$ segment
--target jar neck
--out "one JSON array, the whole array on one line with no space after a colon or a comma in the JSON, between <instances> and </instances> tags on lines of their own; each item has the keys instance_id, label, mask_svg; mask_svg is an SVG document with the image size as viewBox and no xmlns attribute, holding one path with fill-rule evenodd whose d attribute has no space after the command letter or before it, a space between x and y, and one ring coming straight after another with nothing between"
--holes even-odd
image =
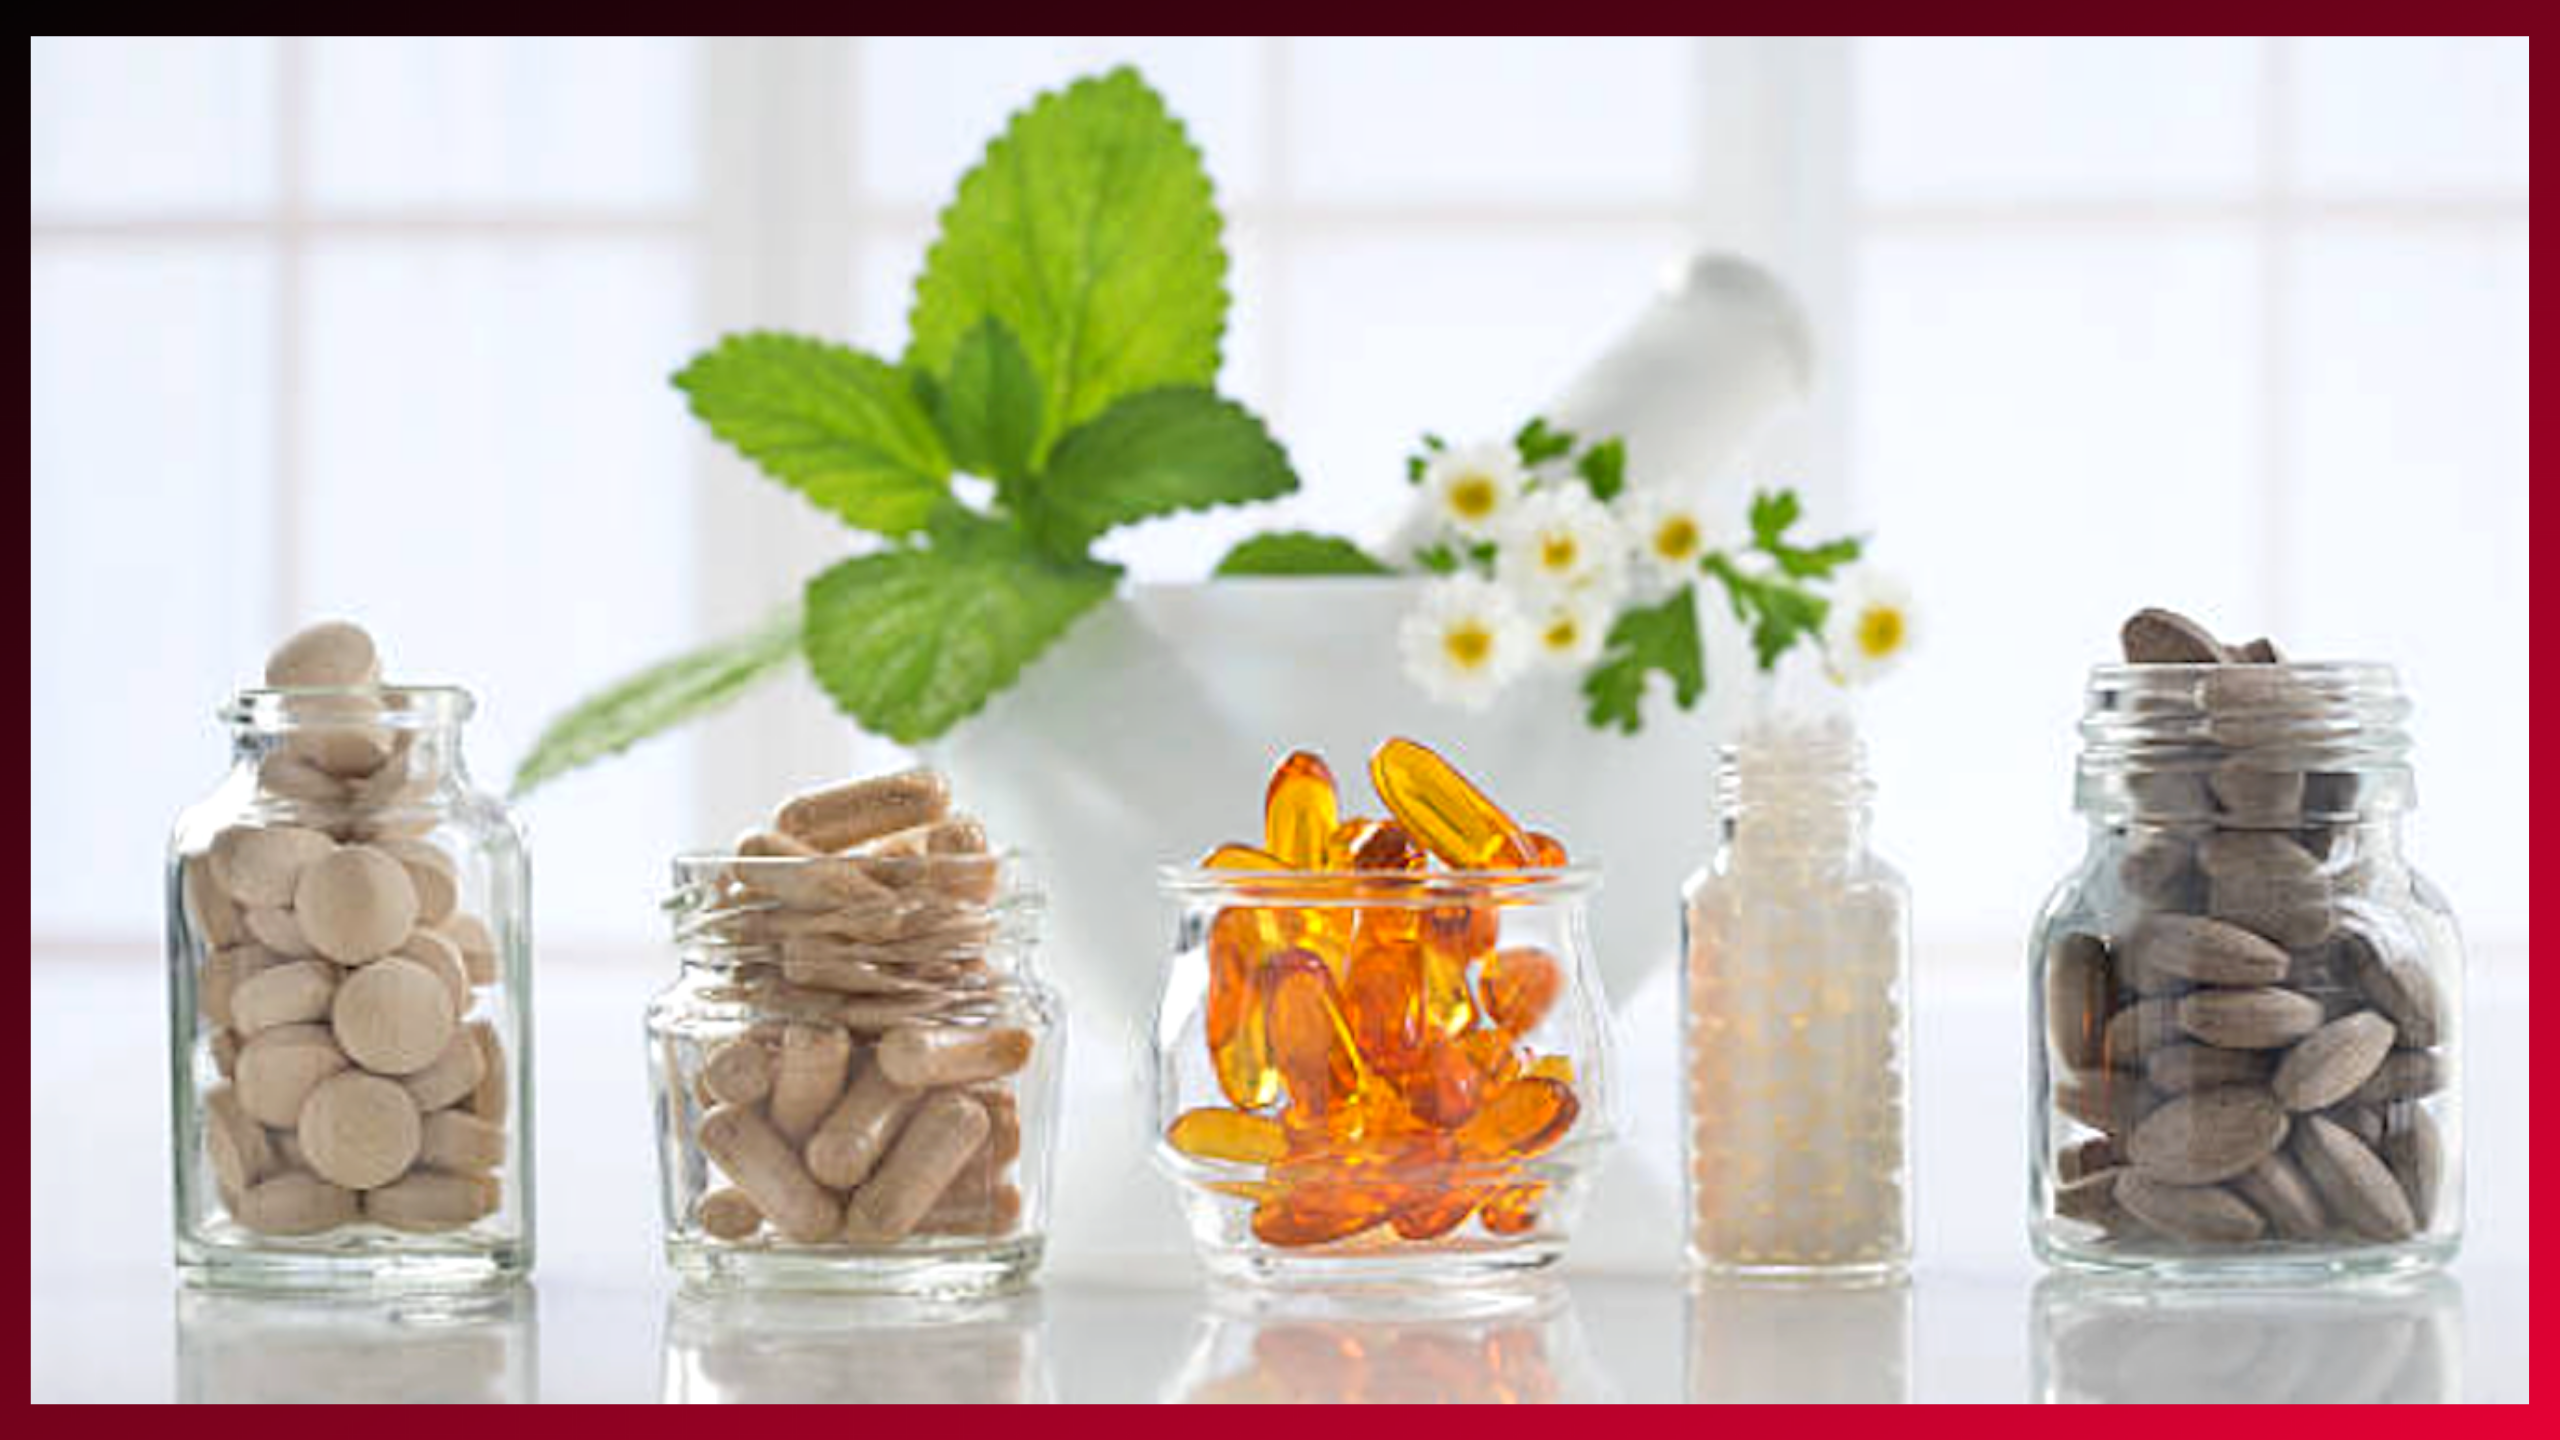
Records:
<instances>
[{"instance_id":1,"label":"jar neck","mask_svg":"<svg viewBox=\"0 0 2560 1440\"><path fill-rule=\"evenodd\" d=\"M1721 843L1728 856L1758 854L1777 856L1852 858L1866 852L1871 821L1873 787L1867 771L1863 745L1853 725L1842 717L1812 721L1767 720L1756 723L1719 751L1716 802Z\"/></svg>"},{"instance_id":2,"label":"jar neck","mask_svg":"<svg viewBox=\"0 0 2560 1440\"><path fill-rule=\"evenodd\" d=\"M251 689L236 692L217 714L228 728L235 767L259 771L263 787L287 799L381 805L405 802L468 784L461 732L476 707L470 694L456 687L370 686L337 688Z\"/></svg>"},{"instance_id":3,"label":"jar neck","mask_svg":"<svg viewBox=\"0 0 2560 1440\"><path fill-rule=\"evenodd\" d=\"M719 976L763 974L798 958L813 960L814 969L846 971L835 979L888 993L978 988L1031 980L1042 896L1017 855L1001 853L960 855L685 856L675 861L672 887L664 901L680 965L686 973Z\"/></svg>"},{"instance_id":4,"label":"jar neck","mask_svg":"<svg viewBox=\"0 0 2560 1440\"><path fill-rule=\"evenodd\" d=\"M2411 708L2391 667L2365 663L2307 663L2279 665L2108 665L2092 670L2080 730L2083 742L2077 769L2077 807L2099 824L2237 825L2243 828L2356 825L2393 818L2415 804L2406 719Z\"/></svg>"}]
</instances>

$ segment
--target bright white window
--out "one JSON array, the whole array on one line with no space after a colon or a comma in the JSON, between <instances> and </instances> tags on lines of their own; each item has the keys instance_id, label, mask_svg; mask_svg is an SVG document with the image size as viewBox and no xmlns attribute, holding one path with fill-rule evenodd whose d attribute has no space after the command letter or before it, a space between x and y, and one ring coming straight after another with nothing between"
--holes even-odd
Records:
<instances>
[{"instance_id":1,"label":"bright white window","mask_svg":"<svg viewBox=\"0 0 2560 1440\"><path fill-rule=\"evenodd\" d=\"M845 533L707 442L663 381L709 336L744 323L796 326L892 347L935 210L1006 112L1035 89L1123 60L1142 65L1203 145L1229 219L1234 291L1226 384L1273 418L1306 483L1283 507L1150 524L1112 542L1140 577L1193 578L1234 535L1275 522L1357 529L1399 496L1397 460L1419 429L1488 434L1536 408L1640 305L1663 261L1702 243L1755 252L1807 292L1828 356L1801 479L1820 501L1875 526L1927 605L1929 645L1875 703L1888 843L1917 878L1932 958L2010 958L2036 901L2077 844L2066 792L2078 677L2131 605L2170 602L2306 651L2398 659L2421 703L2421 852L2482 939L2519 942L2525 925L2527 50L2526 41L1534 39L1396 42L1238 37L893 38L848 40L40 39L31 44L33 918L38 940L140 946L156 931L156 834L221 763L210 707L290 622L332 610L371 617L402 671L471 682L487 702L472 754L496 783L555 709L634 662L753 617L848 543ZM784 784L844 767L849 731L796 682L695 733L562 783L533 801L545 944L648 943L665 856L735 827Z\"/></svg>"}]
</instances>

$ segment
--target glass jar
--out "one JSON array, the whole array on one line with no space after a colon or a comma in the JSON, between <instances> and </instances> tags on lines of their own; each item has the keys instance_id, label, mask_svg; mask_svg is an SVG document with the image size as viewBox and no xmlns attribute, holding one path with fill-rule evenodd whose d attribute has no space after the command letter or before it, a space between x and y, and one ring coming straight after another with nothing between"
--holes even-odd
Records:
<instances>
[{"instance_id":1,"label":"glass jar","mask_svg":"<svg viewBox=\"0 0 2560 1440\"><path fill-rule=\"evenodd\" d=\"M692 1283L954 1295L1011 1289L1027 1279L1042 1255L1065 1028L1058 999L1034 969L1041 898L1015 855L695 856L676 861L669 910L682 972L648 1009L649 1067L661 1161L663 1218L669 1262Z\"/></svg>"},{"instance_id":2,"label":"glass jar","mask_svg":"<svg viewBox=\"0 0 2560 1440\"><path fill-rule=\"evenodd\" d=\"M1518 871L1399 872L1166 870L1162 884L1180 908L1175 944L1164 974L1152 1044L1158 1164L1178 1186L1203 1264L1218 1277L1324 1285L1477 1280L1547 1265L1564 1251L1590 1178L1617 1131L1609 1015L1591 955L1584 909L1598 872L1567 867Z\"/></svg>"},{"instance_id":3,"label":"glass jar","mask_svg":"<svg viewBox=\"0 0 2560 1440\"><path fill-rule=\"evenodd\" d=\"M474 703L465 691L435 686L243 690L220 713L232 730L233 768L218 789L179 818L171 845L167 880L176 1244L180 1272L193 1283L282 1288L457 1289L509 1281L532 1264L528 858L521 834L500 801L471 787L459 738Z\"/></svg>"},{"instance_id":4,"label":"glass jar","mask_svg":"<svg viewBox=\"0 0 2560 1440\"><path fill-rule=\"evenodd\" d=\"M2386 1270L2441 1263L2459 1243L2461 1154L2455 1087L2462 946L2442 897L2402 858L2401 816L2413 803L2405 699L2390 668L2371 664L2103 665L2089 680L2076 790L2090 829L2086 856L2049 899L2034 938L2032 1240L2047 1261L2202 1276L2254 1271Z\"/></svg>"},{"instance_id":5,"label":"glass jar","mask_svg":"<svg viewBox=\"0 0 2560 1440\"><path fill-rule=\"evenodd\" d=\"M1908 885L1867 844L1872 789L1855 729L1838 718L1761 721L1722 751L1719 769L1720 846L1685 889L1683 1039L1687 1256L1692 1267L1708 1273L1888 1278L1907 1267L1914 1229L1908 1129L1910 943Z\"/></svg>"}]
</instances>

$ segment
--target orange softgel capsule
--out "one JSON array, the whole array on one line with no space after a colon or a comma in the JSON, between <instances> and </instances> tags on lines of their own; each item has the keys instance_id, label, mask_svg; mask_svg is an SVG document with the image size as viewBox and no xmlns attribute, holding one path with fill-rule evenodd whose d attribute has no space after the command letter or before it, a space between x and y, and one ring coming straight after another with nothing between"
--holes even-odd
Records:
<instances>
[{"instance_id":1,"label":"orange softgel capsule","mask_svg":"<svg viewBox=\"0 0 2560 1440\"><path fill-rule=\"evenodd\" d=\"M1420 917L1419 936L1423 962L1425 1021L1443 1035L1455 1036L1464 1032L1476 1020L1476 1009L1469 983L1470 967L1493 952L1500 935L1500 916L1491 906L1459 905L1432 908Z\"/></svg>"},{"instance_id":2,"label":"orange softgel capsule","mask_svg":"<svg viewBox=\"0 0 2560 1440\"><path fill-rule=\"evenodd\" d=\"M1505 1187L1485 1201L1479 1215L1486 1230L1497 1235L1520 1235L1533 1230L1538 1222L1537 1205L1545 1188L1542 1183L1532 1182Z\"/></svg>"},{"instance_id":3,"label":"orange softgel capsule","mask_svg":"<svg viewBox=\"0 0 2560 1440\"><path fill-rule=\"evenodd\" d=\"M1538 947L1524 946L1499 949L1481 966L1480 985L1484 1007L1493 1024L1515 1037L1533 1030L1560 996L1563 984L1562 968L1550 953Z\"/></svg>"},{"instance_id":4,"label":"orange softgel capsule","mask_svg":"<svg viewBox=\"0 0 2560 1440\"><path fill-rule=\"evenodd\" d=\"M1314 1118L1325 1117L1350 1100L1361 1084L1362 1066L1332 973L1316 953L1294 946L1274 954L1266 963L1267 1027L1272 1056L1293 1110Z\"/></svg>"},{"instance_id":5,"label":"orange softgel capsule","mask_svg":"<svg viewBox=\"0 0 2560 1440\"><path fill-rule=\"evenodd\" d=\"M1207 1107L1186 1111L1168 1127L1167 1140L1174 1148L1196 1158L1266 1166L1285 1157L1288 1147L1287 1133L1276 1119L1244 1111Z\"/></svg>"},{"instance_id":6,"label":"orange softgel capsule","mask_svg":"<svg viewBox=\"0 0 2560 1440\"><path fill-rule=\"evenodd\" d=\"M1339 801L1334 776L1323 760L1312 752L1292 753L1274 772L1266 791L1264 849L1284 862L1284 868L1306 870L1328 869L1329 847L1339 823Z\"/></svg>"},{"instance_id":7,"label":"orange softgel capsule","mask_svg":"<svg viewBox=\"0 0 2560 1440\"><path fill-rule=\"evenodd\" d=\"M1269 852L1259 848L1240 844L1221 844L1201 861L1203 869L1249 872L1269 872L1284 871L1290 867Z\"/></svg>"},{"instance_id":8,"label":"orange softgel capsule","mask_svg":"<svg viewBox=\"0 0 2560 1440\"><path fill-rule=\"evenodd\" d=\"M1523 831L1510 817L1436 752L1410 739L1396 738L1383 742L1371 759L1372 784L1396 818L1418 842L1454 869L1520 868L1531 862L1531 849Z\"/></svg>"},{"instance_id":9,"label":"orange softgel capsule","mask_svg":"<svg viewBox=\"0 0 2560 1440\"><path fill-rule=\"evenodd\" d=\"M1353 939L1342 996L1360 1053L1373 1068L1393 1074L1408 1068L1419 1056L1424 1032L1422 958L1418 945L1363 916Z\"/></svg>"},{"instance_id":10,"label":"orange softgel capsule","mask_svg":"<svg viewBox=\"0 0 2560 1440\"><path fill-rule=\"evenodd\" d=\"M1205 1040L1220 1088L1231 1104L1246 1110L1269 1105L1280 1093L1281 1076L1273 1063L1267 1028L1265 957L1279 944L1277 919L1268 911L1238 907L1221 911L1212 923L1208 946L1210 977L1204 1019Z\"/></svg>"},{"instance_id":11,"label":"orange softgel capsule","mask_svg":"<svg viewBox=\"0 0 2560 1440\"><path fill-rule=\"evenodd\" d=\"M1526 1157L1540 1152L1558 1142L1578 1117L1579 1103L1569 1085L1536 1076L1524 1076L1494 1093L1458 1131L1455 1140L1464 1154L1485 1159Z\"/></svg>"}]
</instances>

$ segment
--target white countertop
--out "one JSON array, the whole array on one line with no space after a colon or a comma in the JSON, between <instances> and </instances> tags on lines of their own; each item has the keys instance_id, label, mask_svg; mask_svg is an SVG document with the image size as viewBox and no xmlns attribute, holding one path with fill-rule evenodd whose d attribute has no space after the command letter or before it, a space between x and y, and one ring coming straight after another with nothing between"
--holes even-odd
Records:
<instances>
[{"instance_id":1,"label":"white countertop","mask_svg":"<svg viewBox=\"0 0 2560 1440\"><path fill-rule=\"evenodd\" d=\"M1928 985L1919 1014L1919 1265L1907 1287L1843 1292L1689 1288L1669 1261L1676 1236L1579 1243L1561 1279L1490 1315L1363 1312L1207 1290L1187 1274L1175 1235L1129 1227L1159 1196L1066 1193L1043 1286L1013 1300L927 1312L877 1301L704 1300L678 1295L659 1261L637 1035L640 1005L661 980L650 962L554 964L540 981L540 1256L530 1288L460 1313L181 1293L169 1262L163 1013L158 966L142 960L37 958L31 982L32 1397L40 1401L282 1398L1116 1400L1491 1398L1621 1400L2528 1399L2529 1337L2526 989L2520 964L2478 967L2469 1002L2469 1240L2451 1272L2416 1284L2290 1291L2139 1292L2041 1273L2022 1240L2020 1006L2012 986L1990 978ZM1588 1229L1644 1210L1649 1161L1613 1166ZM1630 1075L1659 1077L1662 1042L1631 1005Z\"/></svg>"}]
</instances>

